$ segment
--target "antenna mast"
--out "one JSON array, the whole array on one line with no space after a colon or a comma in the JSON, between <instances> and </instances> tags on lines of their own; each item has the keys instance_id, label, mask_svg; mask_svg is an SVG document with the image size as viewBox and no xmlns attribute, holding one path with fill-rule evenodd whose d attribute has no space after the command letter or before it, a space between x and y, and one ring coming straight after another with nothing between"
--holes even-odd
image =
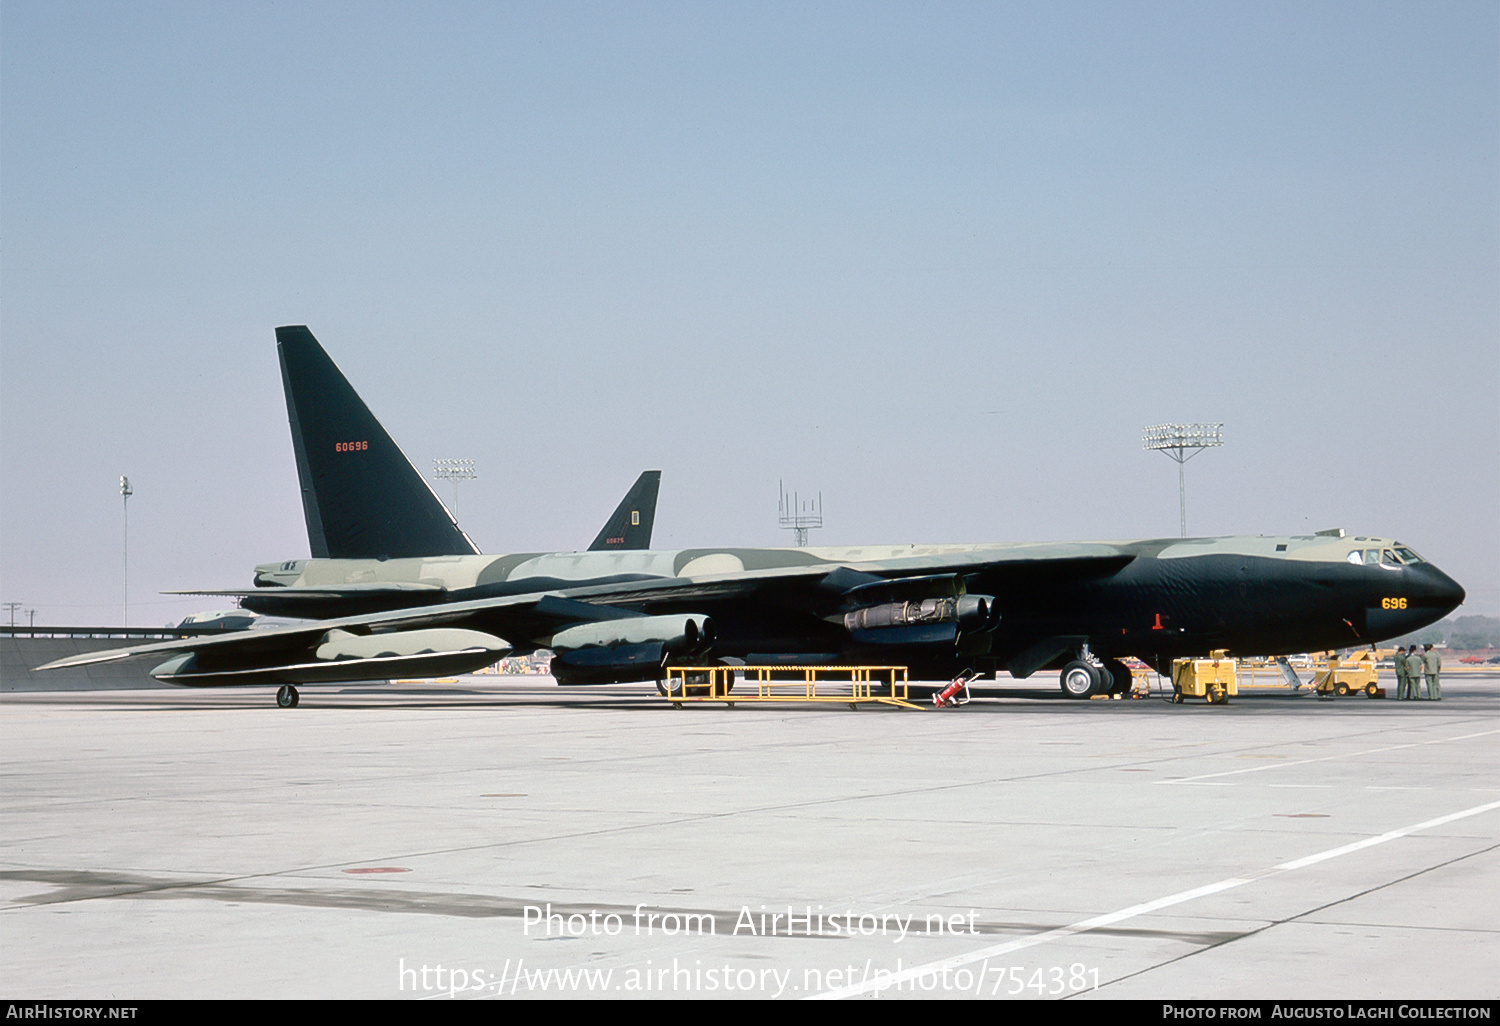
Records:
<instances>
[{"instance_id":1,"label":"antenna mast","mask_svg":"<svg viewBox=\"0 0 1500 1026\"><path fill-rule=\"evenodd\" d=\"M788 496L784 489L784 482L779 482L780 495L779 508L779 527L795 531L795 543L797 547L806 547L808 543L808 530L823 527L822 498L820 491L815 504L811 499L803 503L797 493Z\"/></svg>"}]
</instances>

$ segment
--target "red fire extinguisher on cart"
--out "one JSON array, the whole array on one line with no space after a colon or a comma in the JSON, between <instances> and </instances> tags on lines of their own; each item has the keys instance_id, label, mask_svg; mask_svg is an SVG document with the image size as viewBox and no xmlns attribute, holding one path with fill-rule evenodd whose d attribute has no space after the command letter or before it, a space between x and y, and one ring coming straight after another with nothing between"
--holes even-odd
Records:
<instances>
[{"instance_id":1,"label":"red fire extinguisher on cart","mask_svg":"<svg viewBox=\"0 0 1500 1026\"><path fill-rule=\"evenodd\" d=\"M969 683L977 675L971 670L966 670L951 681L949 685L933 695L934 705L939 708L947 706L960 706L968 703L971 699L968 688Z\"/></svg>"}]
</instances>

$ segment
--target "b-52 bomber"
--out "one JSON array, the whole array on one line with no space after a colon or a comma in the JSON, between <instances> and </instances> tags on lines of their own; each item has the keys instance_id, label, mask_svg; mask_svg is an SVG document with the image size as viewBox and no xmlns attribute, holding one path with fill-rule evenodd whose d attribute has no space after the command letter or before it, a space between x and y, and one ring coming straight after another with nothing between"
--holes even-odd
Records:
<instances>
[{"instance_id":1,"label":"b-52 bomber","mask_svg":"<svg viewBox=\"0 0 1500 1026\"><path fill-rule=\"evenodd\" d=\"M1464 601L1463 587L1399 541L1334 532L1299 535L1022 544L892 545L815 548L715 548L390 558L369 569L376 584L442 589L443 600L228 636L187 638L71 657L42 669L149 656L166 659L151 672L160 681L192 686L279 685L278 704L297 705L296 685L469 672L508 655L551 649L553 675L563 686L658 679L672 662L814 665L905 664L917 680L946 679L966 670L1025 678L1041 670L1058 670L1063 695L1075 699L1127 688L1131 676L1122 659L1133 656L1166 673L1172 659L1224 649L1235 655L1277 655L1366 645L1414 631L1440 619ZM307 588L348 586L346 561L313 559L286 569L286 586Z\"/></svg>"}]
</instances>

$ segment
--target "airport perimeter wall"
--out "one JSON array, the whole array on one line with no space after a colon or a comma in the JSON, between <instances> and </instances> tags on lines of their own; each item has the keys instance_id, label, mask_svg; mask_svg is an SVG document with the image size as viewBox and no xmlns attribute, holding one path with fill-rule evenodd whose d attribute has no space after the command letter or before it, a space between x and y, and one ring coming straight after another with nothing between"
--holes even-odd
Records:
<instances>
[{"instance_id":1,"label":"airport perimeter wall","mask_svg":"<svg viewBox=\"0 0 1500 1026\"><path fill-rule=\"evenodd\" d=\"M71 656L125 647L135 644L168 641L185 637L234 633L230 630L207 628L17 627L0 627L0 692L49 692L152 689L182 690L179 686L158 682L148 674L167 657L159 655L36 673L35 667ZM383 680L349 683L389 683ZM271 689L276 685L256 685Z\"/></svg>"},{"instance_id":2,"label":"airport perimeter wall","mask_svg":"<svg viewBox=\"0 0 1500 1026\"><path fill-rule=\"evenodd\" d=\"M46 637L21 637L0 634L0 691L72 691L159 688L171 687L152 679L148 672L163 660L149 657L40 673L33 672L33 668L52 661L76 655L122 647L130 643L130 639L56 636Z\"/></svg>"}]
</instances>

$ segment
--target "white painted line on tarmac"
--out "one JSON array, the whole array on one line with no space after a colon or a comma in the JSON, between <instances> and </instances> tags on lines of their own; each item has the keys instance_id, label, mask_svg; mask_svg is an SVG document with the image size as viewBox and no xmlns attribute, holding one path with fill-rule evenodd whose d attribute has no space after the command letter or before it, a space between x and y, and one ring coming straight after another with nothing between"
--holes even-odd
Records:
<instances>
[{"instance_id":1,"label":"white painted line on tarmac","mask_svg":"<svg viewBox=\"0 0 1500 1026\"><path fill-rule=\"evenodd\" d=\"M1486 736L1500 732L1496 730L1490 730L1444 739L1438 739L1422 743L1438 743L1442 741L1454 741Z\"/></svg>"},{"instance_id":2,"label":"white painted line on tarmac","mask_svg":"<svg viewBox=\"0 0 1500 1026\"><path fill-rule=\"evenodd\" d=\"M1500 801L1495 801L1314 854L1242 877L1234 877L1095 917L1049 931L891 973L882 971L877 978L809 996L809 999L840 999L894 988L898 985L1055 940L1111 925L1152 912L1315 864L1416 833L1500 808Z\"/></svg>"},{"instance_id":3,"label":"white painted line on tarmac","mask_svg":"<svg viewBox=\"0 0 1500 1026\"><path fill-rule=\"evenodd\" d=\"M1406 836L1495 809L1500 808L1500 801L1496 801L1386 833L1279 865L1263 874L1262 877L1301 868Z\"/></svg>"},{"instance_id":4,"label":"white painted line on tarmac","mask_svg":"<svg viewBox=\"0 0 1500 1026\"><path fill-rule=\"evenodd\" d=\"M1256 766L1189 777L1160 780L1155 782L1161 784L1180 784L1263 771L1270 769L1281 769L1322 762L1350 759L1431 744L1437 744L1470 739L1500 733L1499 729L1447 738L1441 738L1328 756Z\"/></svg>"}]
</instances>

